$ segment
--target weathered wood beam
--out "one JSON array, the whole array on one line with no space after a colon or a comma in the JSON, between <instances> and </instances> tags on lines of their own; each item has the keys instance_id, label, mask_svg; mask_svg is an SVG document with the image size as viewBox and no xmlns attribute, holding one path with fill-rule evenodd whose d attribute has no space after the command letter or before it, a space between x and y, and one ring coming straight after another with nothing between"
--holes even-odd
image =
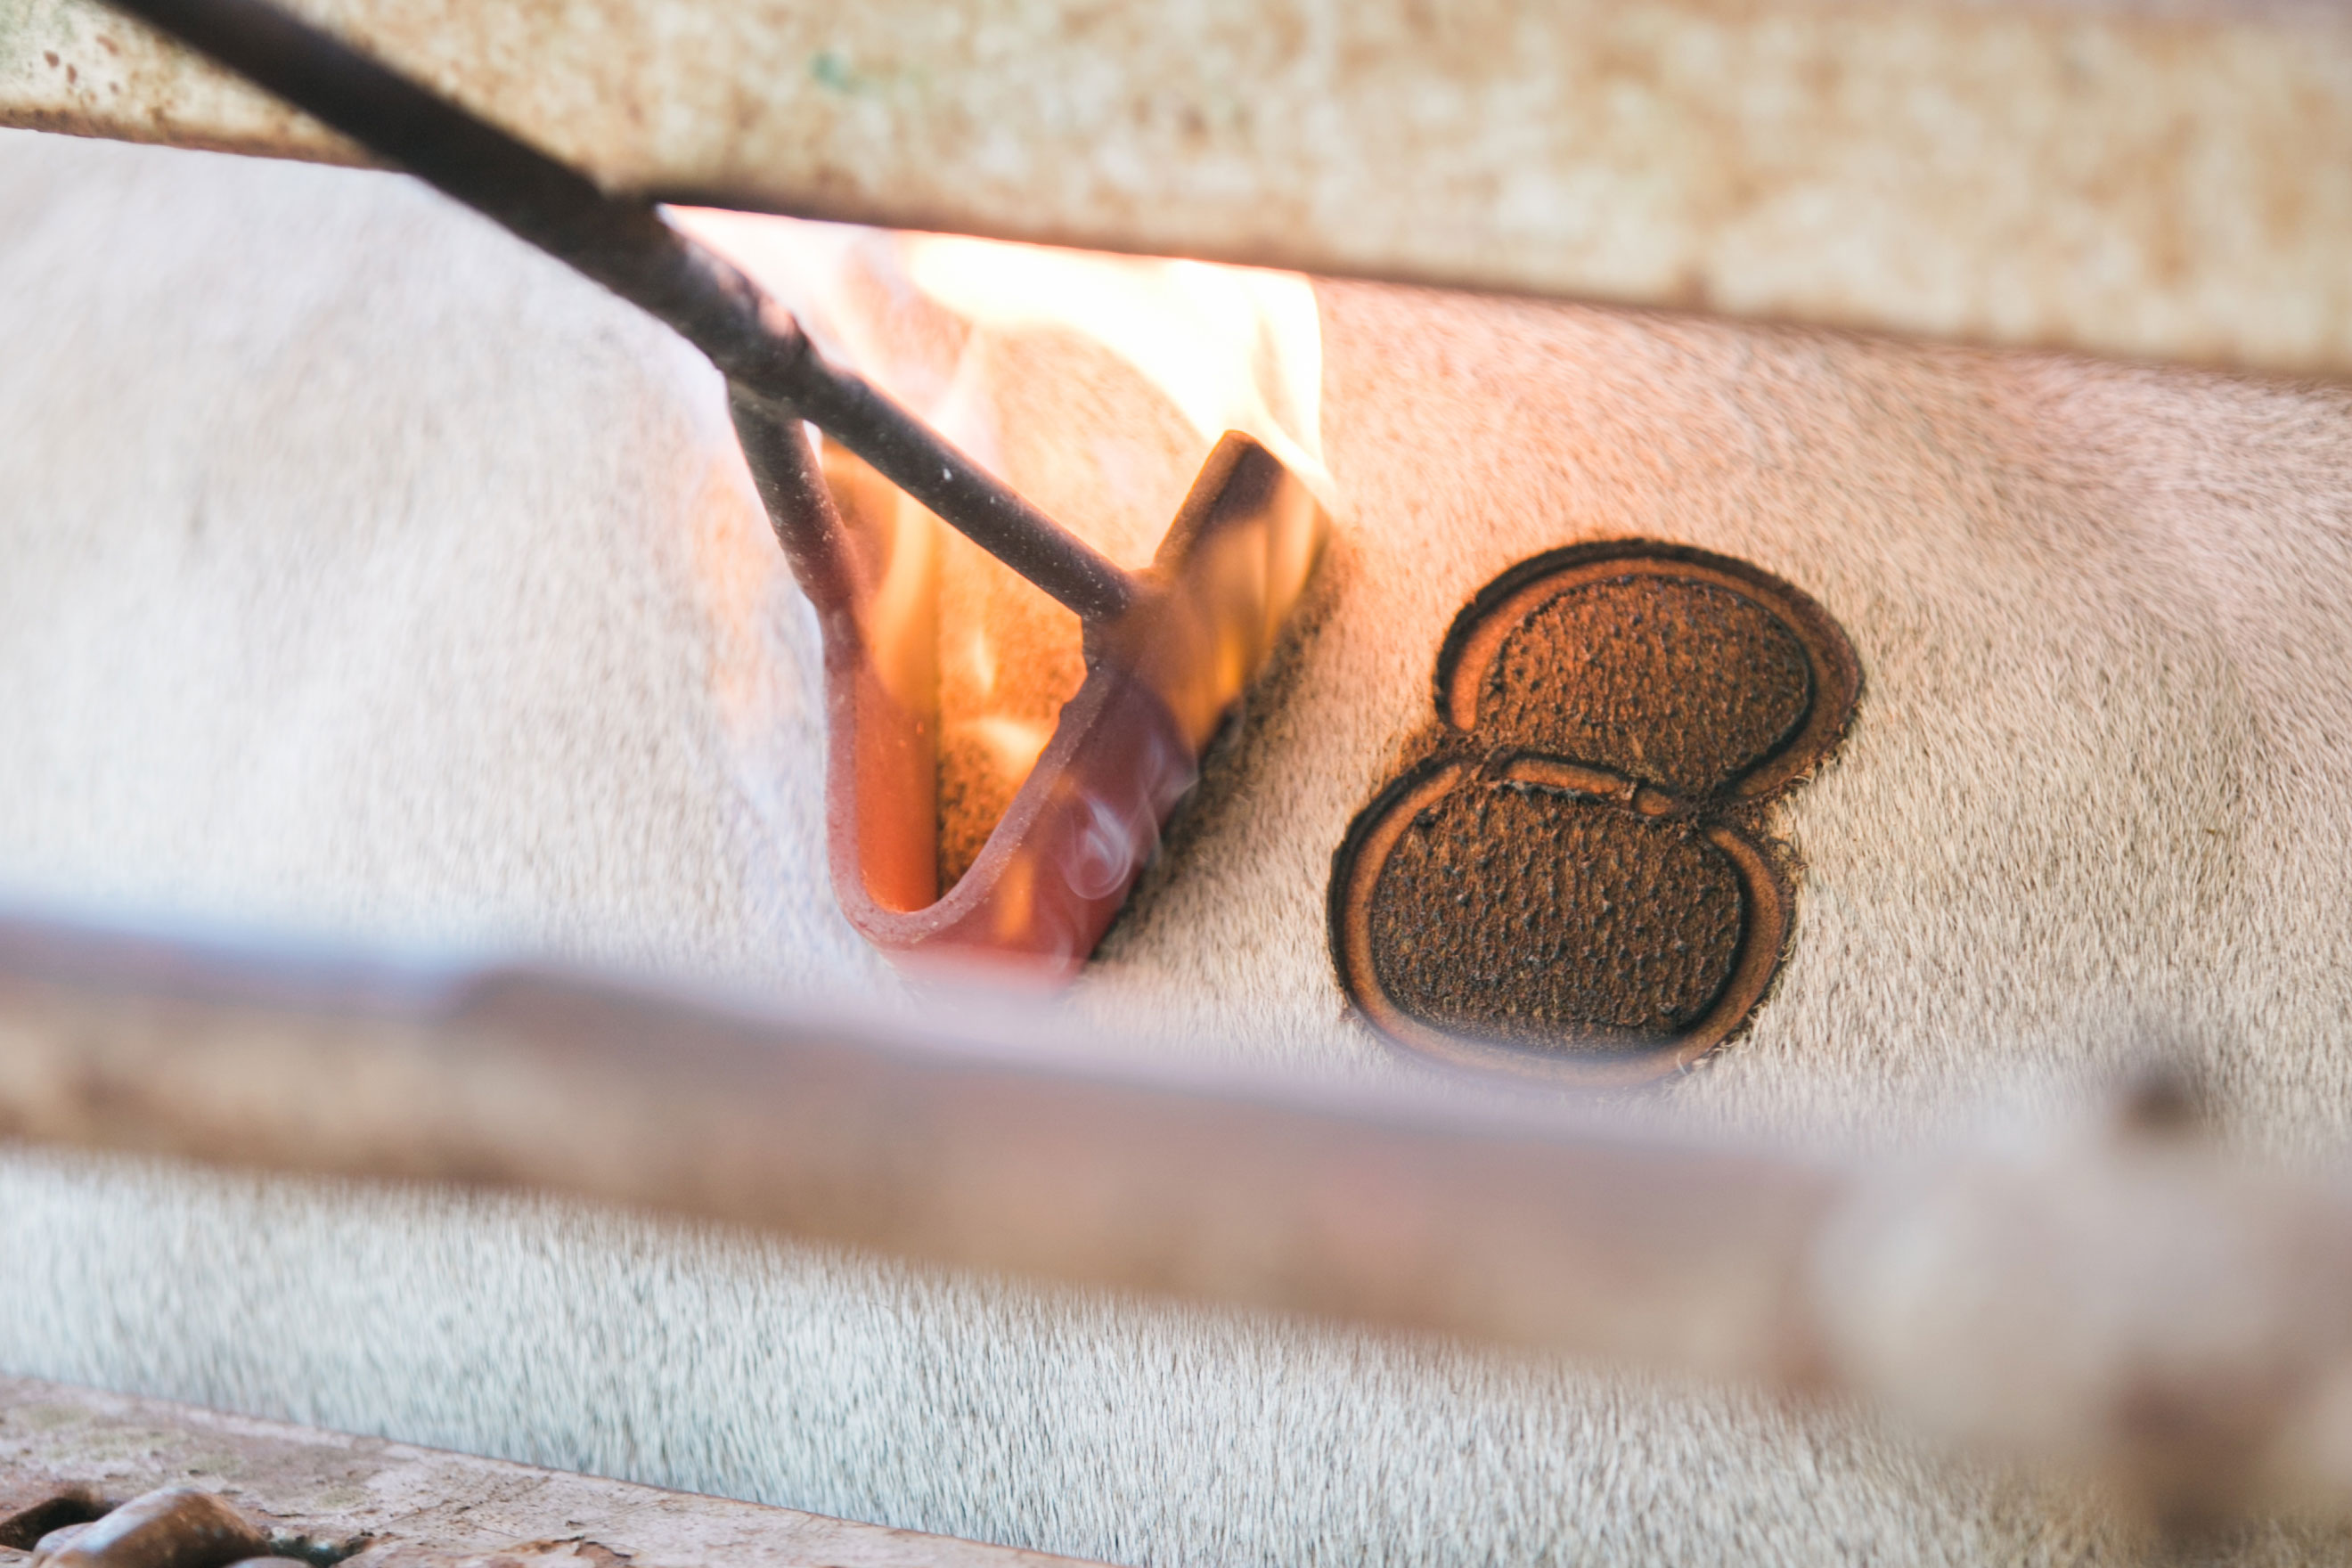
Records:
<instances>
[{"instance_id":1,"label":"weathered wood beam","mask_svg":"<svg viewBox=\"0 0 2352 1568\"><path fill-rule=\"evenodd\" d=\"M1578 0L1456 5L1410 0L602 0L593 5L458 5L445 0L299 0L299 8L618 188L777 212L1919 334L2338 377L2352 366L2352 16L2323 5L1772 0ZM314 158L352 157L334 138L87 0L10 0L0 7L0 123Z\"/></svg>"},{"instance_id":2,"label":"weathered wood beam","mask_svg":"<svg viewBox=\"0 0 2352 1568\"><path fill-rule=\"evenodd\" d=\"M0 1377L0 1568L26 1568L36 1533L97 1516L152 1489L188 1487L219 1494L298 1562L357 1550L363 1568L1087 1568L1076 1560L366 1438L21 1378Z\"/></svg>"}]
</instances>

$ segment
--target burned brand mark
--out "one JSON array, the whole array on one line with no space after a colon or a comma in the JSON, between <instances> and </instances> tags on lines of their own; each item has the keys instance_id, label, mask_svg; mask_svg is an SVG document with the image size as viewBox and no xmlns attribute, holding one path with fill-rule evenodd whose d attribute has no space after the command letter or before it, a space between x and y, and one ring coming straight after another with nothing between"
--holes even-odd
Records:
<instances>
[{"instance_id":1,"label":"burned brand mark","mask_svg":"<svg viewBox=\"0 0 2352 1568\"><path fill-rule=\"evenodd\" d=\"M1328 907L1332 952L1343 987L1365 1018L1402 1048L1459 1065L1593 1084L1640 1082L1691 1063L1746 1024L1767 989L1790 934L1791 892L1777 845L1761 834L1762 809L1828 756L1843 737L1860 689L1860 666L1843 630L1800 590L1745 563L1682 546L1633 540L1570 547L1521 563L1484 588L1454 621L1434 673L1437 721L1410 765L1358 814L1335 858Z\"/></svg>"}]
</instances>

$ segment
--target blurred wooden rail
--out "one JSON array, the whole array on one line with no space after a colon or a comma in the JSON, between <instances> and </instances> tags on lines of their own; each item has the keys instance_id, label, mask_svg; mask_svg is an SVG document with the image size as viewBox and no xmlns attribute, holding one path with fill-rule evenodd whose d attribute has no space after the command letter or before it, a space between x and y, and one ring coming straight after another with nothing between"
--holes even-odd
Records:
<instances>
[{"instance_id":1,"label":"blurred wooden rail","mask_svg":"<svg viewBox=\"0 0 2352 1568\"><path fill-rule=\"evenodd\" d=\"M886 1025L743 1013L541 973L449 972L285 960L19 921L0 921L0 1133L30 1140L348 1176L455 1180L540 1187L972 1267L1485 1338L1882 1403L1940 1431L2086 1462L2164 1509L2223 1510L2302 1502L2352 1512L2352 1208L2339 1194L2231 1173L2180 1131L2125 1125L2025 1159L1965 1156L1912 1170L1851 1171L1787 1157L1639 1142L1561 1121L1482 1120L1391 1100L1082 1068L1072 1057L920 1043Z\"/></svg>"},{"instance_id":2,"label":"blurred wooden rail","mask_svg":"<svg viewBox=\"0 0 2352 1568\"><path fill-rule=\"evenodd\" d=\"M2336 377L2352 364L2352 14L2295 0L1517 0L1468 6L1402 0L640 0L454 6L438 0L298 0L298 7L616 187L746 208L1858 328ZM356 155L326 132L86 0L11 0L0 9L0 123L337 161Z\"/></svg>"}]
</instances>

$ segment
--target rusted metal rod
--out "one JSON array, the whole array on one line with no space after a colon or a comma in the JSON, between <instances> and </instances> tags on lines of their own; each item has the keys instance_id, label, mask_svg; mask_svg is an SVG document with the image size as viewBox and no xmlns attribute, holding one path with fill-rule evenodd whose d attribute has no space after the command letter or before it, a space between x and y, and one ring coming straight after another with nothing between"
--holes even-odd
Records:
<instances>
[{"instance_id":1,"label":"rusted metal rod","mask_svg":"<svg viewBox=\"0 0 2352 1568\"><path fill-rule=\"evenodd\" d=\"M293 1171L488 1183L566 1192L971 1267L1479 1337L1882 1403L1940 1432L2085 1464L2172 1514L2308 1503L2352 1513L2352 1203L2340 1190L2238 1173L2177 1129L2128 1119L2028 1156L1962 1152L1935 1163L1864 1170L1784 1156L1629 1140L1559 1118L1435 1112L1423 1103L1274 1084L1082 1068L1066 1054L910 1039L902 1024L734 1010L550 974L319 963L0 920L0 1135ZM1054 1026L1025 1016L1010 1032L1034 1041Z\"/></svg>"},{"instance_id":2,"label":"rusted metal rod","mask_svg":"<svg viewBox=\"0 0 2352 1568\"><path fill-rule=\"evenodd\" d=\"M734 384L773 405L777 417L808 419L965 535L1086 620L1113 619L1132 605L1139 590L1129 574L1010 489L928 426L860 378L824 361L790 313L737 268L671 227L646 201L609 195L572 170L422 88L331 35L260 0L115 0L121 8L171 34L401 166L663 321L700 349Z\"/></svg>"}]
</instances>

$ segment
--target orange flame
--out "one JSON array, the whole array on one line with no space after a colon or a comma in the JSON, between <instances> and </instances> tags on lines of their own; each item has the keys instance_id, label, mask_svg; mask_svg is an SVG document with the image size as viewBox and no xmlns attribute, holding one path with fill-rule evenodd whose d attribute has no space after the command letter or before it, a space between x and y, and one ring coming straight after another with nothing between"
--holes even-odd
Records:
<instances>
[{"instance_id":1,"label":"orange flame","mask_svg":"<svg viewBox=\"0 0 2352 1568\"><path fill-rule=\"evenodd\" d=\"M1073 531L1127 565L1149 562L1209 447L1228 429L1251 434L1330 502L1319 443L1320 331L1312 288L1297 275L1179 260L1115 257L948 236L900 234L740 213L672 208L670 219L739 264L793 310L827 356L866 377ZM936 716L940 889L967 869L1049 739L1059 711L1085 677L1079 626L1072 616L840 451L825 450L825 474L845 517L866 542L877 584L867 626L886 686L913 710Z\"/></svg>"}]
</instances>

